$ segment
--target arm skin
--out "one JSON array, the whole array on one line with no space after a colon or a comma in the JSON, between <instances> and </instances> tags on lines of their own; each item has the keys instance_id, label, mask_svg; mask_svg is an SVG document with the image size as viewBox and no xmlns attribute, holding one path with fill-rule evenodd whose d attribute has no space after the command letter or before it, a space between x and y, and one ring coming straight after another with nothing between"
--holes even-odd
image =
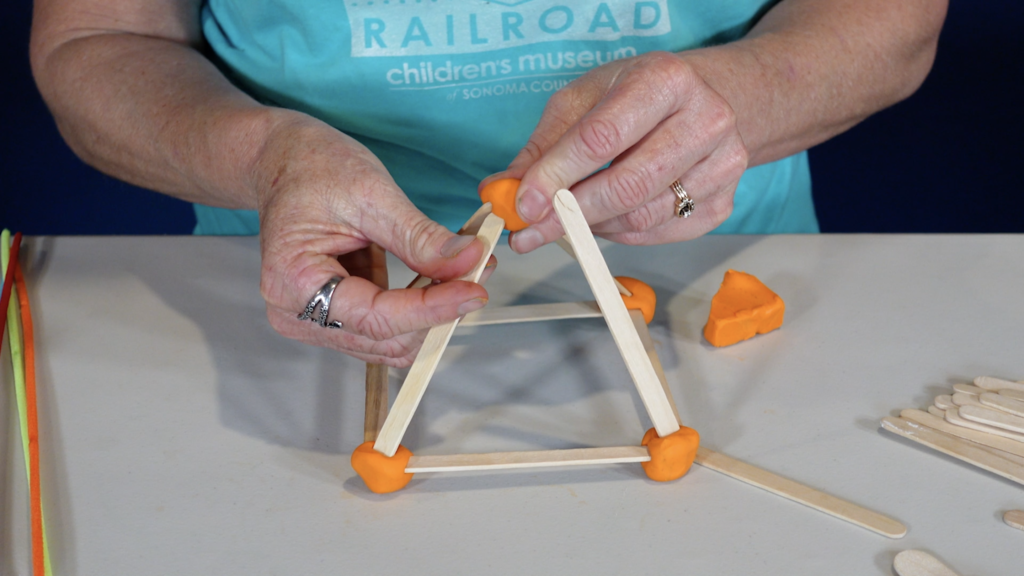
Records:
<instances>
[{"instance_id":1,"label":"arm skin","mask_svg":"<svg viewBox=\"0 0 1024 576\"><path fill-rule=\"evenodd\" d=\"M909 96L921 85L932 64L948 0L784 0L768 12L743 39L729 44L683 52L648 54L606 65L572 83L553 97L529 143L501 176L523 179L518 194L518 211L531 226L510 239L513 249L525 253L561 236L563 230L550 211L550 198L557 189L571 187L596 234L629 244L652 244L690 239L713 229L732 212L732 196L743 169L795 154L840 133L875 112ZM698 204L693 219L672 218L673 195L667 189L678 178ZM610 161L612 168L590 175Z\"/></svg>"},{"instance_id":2,"label":"arm skin","mask_svg":"<svg viewBox=\"0 0 1024 576\"><path fill-rule=\"evenodd\" d=\"M441 280L456 278L475 266L482 253L482 243L470 237L457 237L418 211L397 187L381 163L364 147L328 125L296 112L262 106L230 84L200 52L199 4L197 0L36 0L31 45L31 62L38 86L68 144L84 160L110 175L187 200L231 208L259 209L262 260L261 287L271 324L282 334L312 344L339 349L367 361L405 367L411 363L427 329L485 305L488 293L478 284L453 281L415 290L384 290L345 269L360 270L373 243L386 248L424 276ZM329 330L295 319L310 297L333 275L345 278L334 293L329 319L343 322L343 330Z\"/></svg>"}]
</instances>

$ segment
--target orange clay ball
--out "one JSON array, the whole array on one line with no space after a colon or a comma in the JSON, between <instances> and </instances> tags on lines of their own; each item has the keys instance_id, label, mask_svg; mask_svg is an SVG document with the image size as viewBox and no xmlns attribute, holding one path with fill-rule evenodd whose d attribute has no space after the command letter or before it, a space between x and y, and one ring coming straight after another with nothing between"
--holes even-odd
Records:
<instances>
[{"instance_id":1,"label":"orange clay ball","mask_svg":"<svg viewBox=\"0 0 1024 576\"><path fill-rule=\"evenodd\" d=\"M525 229L529 225L519 217L516 208L516 193L521 180L510 178L506 178L493 181L487 184L479 193L482 202L492 204L492 212L504 220L506 229L513 232Z\"/></svg>"},{"instance_id":2,"label":"orange clay ball","mask_svg":"<svg viewBox=\"0 0 1024 576\"><path fill-rule=\"evenodd\" d=\"M351 465L371 491L380 494L394 492L403 488L412 480L414 474L404 472L413 453L404 446L399 446L394 456L388 457L373 449L374 442L365 442L355 449L351 458Z\"/></svg>"},{"instance_id":3,"label":"orange clay ball","mask_svg":"<svg viewBox=\"0 0 1024 576\"><path fill-rule=\"evenodd\" d=\"M655 481L664 482L678 479L687 473L695 459L699 443L699 435L696 430L681 425L678 431L660 438L654 428L647 431L642 440L642 445L647 447L651 458L650 462L643 462L642 466L648 477Z\"/></svg>"},{"instance_id":4,"label":"orange clay ball","mask_svg":"<svg viewBox=\"0 0 1024 576\"><path fill-rule=\"evenodd\" d=\"M645 322L649 324L653 320L656 304L656 295L653 289L648 285L643 282L633 278L621 276L616 278L624 287L632 293L632 296L621 295L627 309L631 310L635 309L640 310L643 314Z\"/></svg>"}]
</instances>

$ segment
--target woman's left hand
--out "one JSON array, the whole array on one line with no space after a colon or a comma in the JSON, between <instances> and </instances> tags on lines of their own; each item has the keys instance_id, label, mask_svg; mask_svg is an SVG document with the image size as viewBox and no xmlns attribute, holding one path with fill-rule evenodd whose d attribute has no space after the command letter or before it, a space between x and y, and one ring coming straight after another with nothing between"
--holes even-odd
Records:
<instances>
[{"instance_id":1,"label":"woman's left hand","mask_svg":"<svg viewBox=\"0 0 1024 576\"><path fill-rule=\"evenodd\" d=\"M595 234L623 244L658 244L696 238L719 226L730 214L736 186L748 163L748 153L738 130L734 109L681 57L672 53L656 52L605 64L581 77L553 95L529 141L503 174L494 176L522 179L517 195L517 210L530 227L511 236L512 249L525 254L565 234L551 207L554 191L571 188ZM677 179L696 205L690 218L677 217L677 195L669 188Z\"/></svg>"}]
</instances>

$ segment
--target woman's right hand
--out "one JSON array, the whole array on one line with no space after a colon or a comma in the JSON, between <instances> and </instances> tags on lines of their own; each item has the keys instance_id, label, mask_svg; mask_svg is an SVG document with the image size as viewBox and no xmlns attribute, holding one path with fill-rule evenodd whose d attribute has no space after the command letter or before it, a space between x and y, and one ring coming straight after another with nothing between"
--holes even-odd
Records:
<instances>
[{"instance_id":1,"label":"woman's right hand","mask_svg":"<svg viewBox=\"0 0 1024 576\"><path fill-rule=\"evenodd\" d=\"M453 320L486 304L488 294L480 284L452 280L470 271L482 256L484 247L474 236L458 236L430 219L415 207L395 183L381 162L361 144L323 123L301 115L287 113L290 119L274 129L256 164L254 185L257 190L262 261L261 292L266 301L270 323L282 335L310 344L336 349L366 361L400 367L411 365L427 328ZM421 289L382 289L366 277L371 244L379 245L422 275L440 282ZM328 320L341 322L342 329L327 329L314 322L296 319L312 296L334 275L344 278L333 293ZM493 270L493 259L484 275Z\"/></svg>"}]
</instances>

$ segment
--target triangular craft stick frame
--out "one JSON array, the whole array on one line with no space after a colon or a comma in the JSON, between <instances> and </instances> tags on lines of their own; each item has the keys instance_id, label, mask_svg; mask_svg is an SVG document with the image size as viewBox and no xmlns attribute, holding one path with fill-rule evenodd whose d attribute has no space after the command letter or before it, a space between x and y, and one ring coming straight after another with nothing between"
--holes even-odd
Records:
<instances>
[{"instance_id":1,"label":"triangular craft stick frame","mask_svg":"<svg viewBox=\"0 0 1024 576\"><path fill-rule=\"evenodd\" d=\"M652 439L664 439L686 429L690 434L686 439L693 445L689 459L683 452L680 476L688 469L696 450L696 432L680 427L680 421L642 312L638 309L628 311L623 297L633 297L632 292L612 276L575 198L567 189L555 194L553 205L566 233L559 243L580 265L596 299L592 302L499 308L466 317L465 323L470 325L600 316L604 317L653 425ZM431 328L386 418L387 388L386 367L368 364L366 417L363 442L372 444L372 450L388 460L400 455L401 442L455 329L461 322L457 320ZM650 463L652 443L645 441L645 445L594 448L438 456L408 456L402 473L456 471L637 462ZM486 248L476 267L460 279L477 282L505 226L505 220L493 213L491 204L485 203L459 233L476 235ZM409 287L422 287L431 280L417 277Z\"/></svg>"},{"instance_id":2,"label":"triangular craft stick frame","mask_svg":"<svg viewBox=\"0 0 1024 576\"><path fill-rule=\"evenodd\" d=\"M364 443L353 452L352 465L373 492L384 493L402 489L417 472L483 471L520 468L627 463L641 463L650 478L663 481L678 478L694 463L891 538L901 538L907 528L900 522L866 508L700 446L695 431L682 425L643 313L637 309L628 309L623 299L635 296L631 290L613 278L574 196L567 190L558 190L552 203L567 235L557 243L578 261L597 301L519 306L481 310L430 330L389 413L388 409L388 367L367 363ZM473 454L415 456L400 444L452 334L458 325L479 325L604 316L654 426L638 446L632 446ZM476 235L485 245L485 252L477 266L461 279L477 282L506 223L492 211L492 205L486 202L459 232ZM419 276L408 287L425 287L431 280ZM387 278L374 280L387 289Z\"/></svg>"}]
</instances>

